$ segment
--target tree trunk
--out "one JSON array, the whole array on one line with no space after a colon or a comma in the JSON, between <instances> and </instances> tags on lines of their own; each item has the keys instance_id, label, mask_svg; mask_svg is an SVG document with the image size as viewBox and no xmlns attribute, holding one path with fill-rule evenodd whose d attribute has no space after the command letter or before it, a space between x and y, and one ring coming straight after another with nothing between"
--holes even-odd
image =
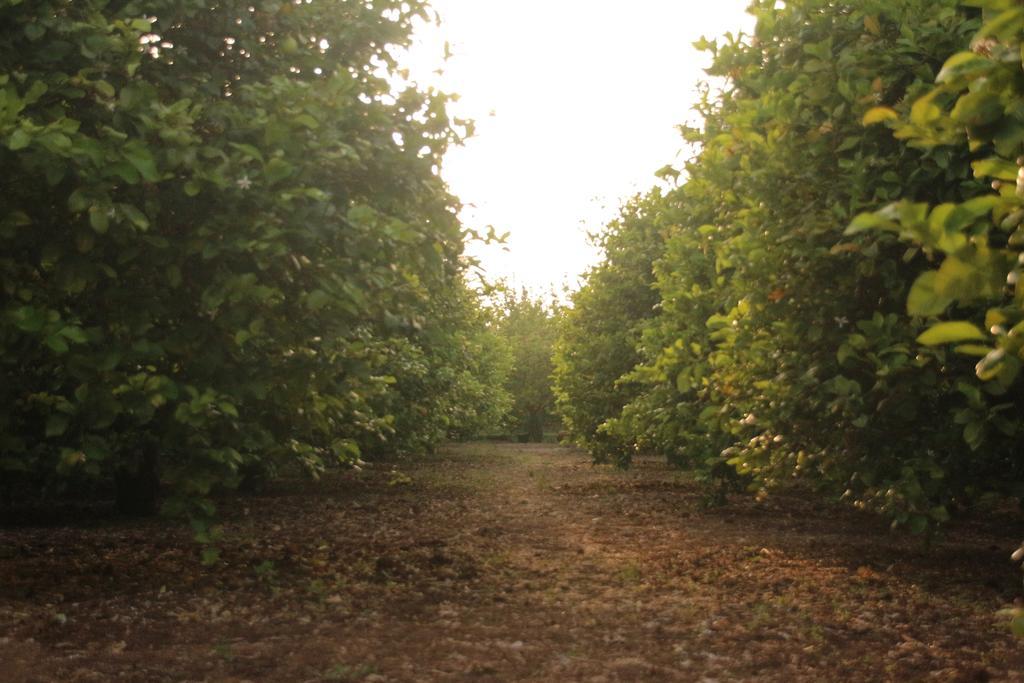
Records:
<instances>
[{"instance_id":1,"label":"tree trunk","mask_svg":"<svg viewBox=\"0 0 1024 683\"><path fill-rule=\"evenodd\" d=\"M119 469L115 476L115 498L116 508L119 513L132 516L151 516L157 513L160 485L156 454L148 453L136 459L136 461L125 468Z\"/></svg>"},{"instance_id":2,"label":"tree trunk","mask_svg":"<svg viewBox=\"0 0 1024 683\"><path fill-rule=\"evenodd\" d=\"M542 442L543 438L544 420L545 416L543 412L533 412L528 415L527 420L526 428L528 436L528 440L532 442Z\"/></svg>"}]
</instances>

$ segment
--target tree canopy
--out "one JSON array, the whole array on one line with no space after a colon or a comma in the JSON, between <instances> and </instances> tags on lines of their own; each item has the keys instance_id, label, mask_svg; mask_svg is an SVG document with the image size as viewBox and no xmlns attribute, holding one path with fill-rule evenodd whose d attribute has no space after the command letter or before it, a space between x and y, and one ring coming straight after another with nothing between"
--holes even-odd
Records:
<instances>
[{"instance_id":1,"label":"tree canopy","mask_svg":"<svg viewBox=\"0 0 1024 683\"><path fill-rule=\"evenodd\" d=\"M995 343L967 321L931 322L957 300L966 314L986 315L976 304L1001 298L1007 275L1015 285L1016 250L983 238L997 225L1013 232L1017 198L1013 160L1019 153L1011 59L1017 9L979 2L1007 13L985 25L972 52L962 52L981 26L979 11L950 2L827 2L754 2L755 32L700 44L714 59L708 72L722 87L704 89L699 125L683 130L696 154L681 168L662 172L680 180L675 188L648 196L642 217L653 233L632 227L628 248L644 254L629 261L615 246L589 277L560 336L560 409L567 427L599 457L626 461L637 452L654 452L706 472L737 471L759 493L798 477L859 506L875 509L921 533L989 494L1024 494L1024 467L1016 447L1018 421L1010 417L1020 400L1011 384L1019 364L1010 331L1020 316L1005 306L987 312ZM960 342L960 352L984 356L978 370L986 385L969 380L976 361L943 347L944 342ZM607 291L626 282L643 305L627 305ZM582 367L607 347L617 360ZM1000 200L985 192L990 177L1000 179ZM962 138L965 125L973 146L943 144ZM628 222L609 227L610 246ZM874 210L902 198L908 199L876 214ZM908 250L899 237L921 244Z\"/></svg>"},{"instance_id":2,"label":"tree canopy","mask_svg":"<svg viewBox=\"0 0 1024 683\"><path fill-rule=\"evenodd\" d=\"M465 285L458 206L438 174L444 152L464 134L446 112L447 95L405 83L393 57L394 48L408 44L414 18L426 16L424 2L246 2L82 0L6 1L0 7L0 160L7 174L0 202L0 352L5 380L0 386L0 469L5 477L53 477L123 483L125 507L152 508L158 480L168 489L167 509L201 516L211 512L210 491L235 484L244 471L297 465L314 473L331 463L352 462L376 450L426 449L480 418L464 399L490 393L470 376L493 371L477 298Z\"/></svg>"}]
</instances>

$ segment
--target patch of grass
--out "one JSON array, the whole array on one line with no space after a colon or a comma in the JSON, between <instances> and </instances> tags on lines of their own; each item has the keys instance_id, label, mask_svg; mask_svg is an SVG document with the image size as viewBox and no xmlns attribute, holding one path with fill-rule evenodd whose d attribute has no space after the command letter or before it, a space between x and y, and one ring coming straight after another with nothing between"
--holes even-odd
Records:
<instances>
[{"instance_id":1,"label":"patch of grass","mask_svg":"<svg viewBox=\"0 0 1024 683\"><path fill-rule=\"evenodd\" d=\"M321 579L315 579L308 582L306 586L306 591L309 597L314 601L320 603L325 602L330 589Z\"/></svg>"},{"instance_id":2,"label":"patch of grass","mask_svg":"<svg viewBox=\"0 0 1024 683\"><path fill-rule=\"evenodd\" d=\"M757 602L750 607L747 623L748 626L754 629L759 629L776 621L776 611L770 603L766 602Z\"/></svg>"},{"instance_id":3,"label":"patch of grass","mask_svg":"<svg viewBox=\"0 0 1024 683\"><path fill-rule=\"evenodd\" d=\"M376 672L376 668L372 665L366 664L357 664L353 665L345 664L336 664L323 673L321 679L327 681L332 681L350 683L355 683Z\"/></svg>"},{"instance_id":4,"label":"patch of grass","mask_svg":"<svg viewBox=\"0 0 1024 683\"><path fill-rule=\"evenodd\" d=\"M619 580L624 584L637 584L642 580L643 575L639 567L633 564L629 564L624 567L618 572Z\"/></svg>"},{"instance_id":5,"label":"patch of grass","mask_svg":"<svg viewBox=\"0 0 1024 683\"><path fill-rule=\"evenodd\" d=\"M813 621L809 623L804 632L806 639L813 643L820 644L826 642L826 634L822 626Z\"/></svg>"},{"instance_id":6,"label":"patch of grass","mask_svg":"<svg viewBox=\"0 0 1024 683\"><path fill-rule=\"evenodd\" d=\"M260 582L273 587L277 584L278 573L273 561L269 560L266 560L255 566L253 570Z\"/></svg>"},{"instance_id":7,"label":"patch of grass","mask_svg":"<svg viewBox=\"0 0 1024 683\"><path fill-rule=\"evenodd\" d=\"M230 643L223 642L214 646L213 652L218 656L229 662L233 661L235 658L232 647Z\"/></svg>"},{"instance_id":8,"label":"patch of grass","mask_svg":"<svg viewBox=\"0 0 1024 683\"><path fill-rule=\"evenodd\" d=\"M489 569L493 569L507 567L510 562L510 556L508 552L499 550L487 553L484 553L479 556L479 560L482 565Z\"/></svg>"}]
</instances>

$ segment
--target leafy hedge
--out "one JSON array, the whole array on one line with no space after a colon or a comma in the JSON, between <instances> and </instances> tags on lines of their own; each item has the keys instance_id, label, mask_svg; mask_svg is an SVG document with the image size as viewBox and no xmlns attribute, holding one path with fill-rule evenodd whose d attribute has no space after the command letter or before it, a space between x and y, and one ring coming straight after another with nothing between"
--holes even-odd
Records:
<instances>
[{"instance_id":1,"label":"leafy hedge","mask_svg":"<svg viewBox=\"0 0 1024 683\"><path fill-rule=\"evenodd\" d=\"M579 445L589 449L598 459L620 461L628 451L628 447L614 439L601 427L637 394L637 383L620 381L641 359L638 347L643 323L654 314L658 299L653 287L652 265L664 249L662 236L670 206L659 189L645 196L637 197L623 208L620 216L599 238L599 245L604 251L605 259L586 274L584 286L572 295L570 307L566 309L556 346L553 379L558 410L569 433Z\"/></svg>"},{"instance_id":2,"label":"leafy hedge","mask_svg":"<svg viewBox=\"0 0 1024 683\"><path fill-rule=\"evenodd\" d=\"M877 510L921 532L990 494L1024 495L1024 466L1017 447L1019 397L1007 381L983 387L968 378L976 362L931 343L945 338L926 318L945 309L933 301L920 308L926 289L935 284L937 244L908 249L894 232L911 233L908 220L926 220L926 206L939 205L946 237L959 247L971 243L1004 279L1016 255L984 249L971 234L985 234L993 201L985 196L987 185L973 177L971 149L933 144L964 128L968 99L991 116L997 108L1016 123L1012 96L978 105L983 88L977 81L941 126L940 99L964 90L971 74L986 74L977 60L950 56L965 48L980 25L979 12L951 1L841 2L797 0L777 9L774 2L754 2L755 33L701 45L714 55L709 74L725 84L720 92L706 87L700 127L685 130L685 139L699 150L681 171L682 183L645 210L664 244L655 258L632 261L627 276L640 296L649 281L658 292L657 316L603 298L604 273L619 267L615 251L592 273L562 334L560 376L564 421L585 444L606 436L624 461L638 450L650 450L705 471L738 470L761 491L798 476L859 506ZM620 376L592 374L604 395L635 385L642 386L621 408L610 402L589 422L577 417L590 406L566 381L574 354L584 356L594 343L590 331L603 326L641 338L617 342ZM998 90L1018 81L1012 61L991 57L985 64L1007 76L983 81ZM1003 292L995 277L968 276L963 286L990 298ZM866 219L856 216L902 197L913 200ZM977 297L959 296L965 313L984 315ZM989 136L1008 129L1005 120L978 120ZM1003 310L998 341L1021 319ZM622 371L632 352L640 355L634 369ZM942 93L931 91L945 63ZM1021 137L1005 140L1015 157ZM1001 190L1004 197L1017 197L1012 183ZM1016 350L997 341L1007 357ZM928 144L905 144L908 137Z\"/></svg>"},{"instance_id":3,"label":"leafy hedge","mask_svg":"<svg viewBox=\"0 0 1024 683\"><path fill-rule=\"evenodd\" d=\"M160 482L169 489L168 509L203 515L211 512L210 491L235 484L243 473L297 464L312 472L380 449L421 450L476 420L459 401L488 393L469 384L487 329L463 280L463 233L455 216L458 205L436 172L447 146L460 139L445 110L445 95L401 84L391 50L408 42L413 19L426 13L419 1L297 3L274 0L32 0L2 0L0 14L0 161L6 173L0 201L0 363L0 477L29 487L54 476L116 482L124 508L151 508Z\"/></svg>"},{"instance_id":4,"label":"leafy hedge","mask_svg":"<svg viewBox=\"0 0 1024 683\"><path fill-rule=\"evenodd\" d=\"M560 308L553 298L548 304L540 296L532 295L525 289L518 291L503 286L502 294L495 303L496 330L509 352L511 363L504 388L510 397L510 406L504 421L520 440L539 442L543 440L545 431L558 421L554 411L554 397L551 384L553 347L558 331Z\"/></svg>"}]
</instances>

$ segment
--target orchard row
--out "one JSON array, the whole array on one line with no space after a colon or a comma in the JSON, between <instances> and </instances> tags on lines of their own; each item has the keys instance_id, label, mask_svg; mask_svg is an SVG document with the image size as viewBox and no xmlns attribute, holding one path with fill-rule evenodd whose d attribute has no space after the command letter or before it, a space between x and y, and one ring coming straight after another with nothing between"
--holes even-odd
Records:
<instances>
[{"instance_id":1,"label":"orchard row","mask_svg":"<svg viewBox=\"0 0 1024 683\"><path fill-rule=\"evenodd\" d=\"M896 0L838 3L824 0L756 1L754 34L699 45L714 57L696 126L683 128L694 155L681 169L666 168L660 174L675 185L634 199L603 235L605 260L590 272L568 315L555 358L557 403L575 439L602 459L626 462L636 453L655 453L760 492L798 478L855 505L878 511L916 532L931 530L955 513L996 498L1024 496L1022 359L1024 355L1024 284L1019 281L1024 241L1024 75L1021 61L1024 7L1012 0Z\"/></svg>"},{"instance_id":2,"label":"orchard row","mask_svg":"<svg viewBox=\"0 0 1024 683\"><path fill-rule=\"evenodd\" d=\"M424 452L450 436L474 434L501 422L509 406L510 346L468 282L457 204L437 172L445 152L466 130L446 113L447 96L407 84L392 54L408 42L416 19L431 19L423 1L301 3L279 0L205 2L201 0L36 0L0 2L0 165L5 169L0 204L0 477L4 494L15 501L43 494L116 495L123 510L145 512L157 507L201 521L212 515L214 493L293 469L314 473L381 452Z\"/></svg>"}]
</instances>

